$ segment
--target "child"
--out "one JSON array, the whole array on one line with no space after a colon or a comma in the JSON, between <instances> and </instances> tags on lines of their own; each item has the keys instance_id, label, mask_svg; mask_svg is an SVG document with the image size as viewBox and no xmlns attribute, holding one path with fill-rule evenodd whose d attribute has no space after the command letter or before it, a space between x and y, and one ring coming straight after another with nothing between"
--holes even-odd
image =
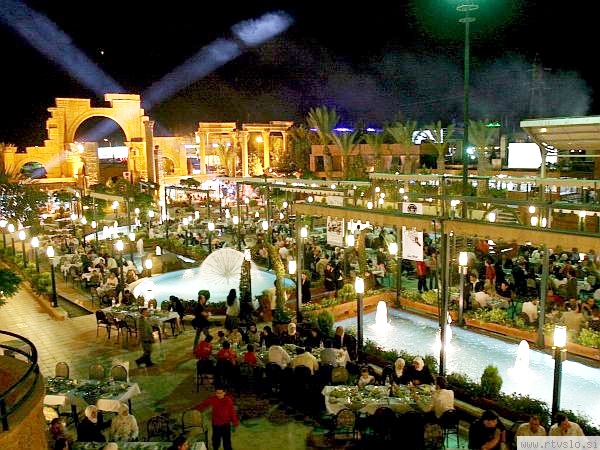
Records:
<instances>
[{"instance_id":1,"label":"child","mask_svg":"<svg viewBox=\"0 0 600 450\"><path fill-rule=\"evenodd\" d=\"M247 345L247 350L243 357L243 361L248 363L251 367L255 368L257 364L257 360L255 352L254 345L250 344Z\"/></svg>"},{"instance_id":2,"label":"child","mask_svg":"<svg viewBox=\"0 0 600 450\"><path fill-rule=\"evenodd\" d=\"M235 409L233 400L230 396L226 394L225 388L219 384L215 388L215 393L207 398L195 407L197 410L202 411L210 407L212 408L212 439L213 449L219 449L221 441L223 439L223 446L225 450L232 450L231 441L231 423L235 428L240 424Z\"/></svg>"},{"instance_id":3,"label":"child","mask_svg":"<svg viewBox=\"0 0 600 450\"><path fill-rule=\"evenodd\" d=\"M367 385L374 385L375 383L375 377L369 373L368 367L362 367L360 372L360 376L357 383L359 388L365 387Z\"/></svg>"}]
</instances>

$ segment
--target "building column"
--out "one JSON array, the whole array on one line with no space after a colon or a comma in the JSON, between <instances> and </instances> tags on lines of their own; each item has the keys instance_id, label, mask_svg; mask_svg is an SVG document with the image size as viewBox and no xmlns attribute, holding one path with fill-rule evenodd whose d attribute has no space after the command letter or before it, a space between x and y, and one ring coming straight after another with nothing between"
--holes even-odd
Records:
<instances>
[{"instance_id":1,"label":"building column","mask_svg":"<svg viewBox=\"0 0 600 450\"><path fill-rule=\"evenodd\" d=\"M153 129L155 122L151 120L147 120L149 121L144 122L145 133L146 147L146 159L147 177L148 181L155 183L157 182L157 178L155 168L154 152L153 135Z\"/></svg>"},{"instance_id":2,"label":"building column","mask_svg":"<svg viewBox=\"0 0 600 450\"><path fill-rule=\"evenodd\" d=\"M200 171L202 175L206 175L206 147L208 143L208 132L199 132L199 147L200 153L199 157L200 163Z\"/></svg>"},{"instance_id":3,"label":"building column","mask_svg":"<svg viewBox=\"0 0 600 450\"><path fill-rule=\"evenodd\" d=\"M262 134L263 142L263 156L264 154L263 163L263 168L266 169L270 167L270 131L264 131L260 134Z\"/></svg>"},{"instance_id":4,"label":"building column","mask_svg":"<svg viewBox=\"0 0 600 450\"><path fill-rule=\"evenodd\" d=\"M249 133L244 131L240 133L241 135L241 159L242 173L242 177L249 177L249 172L248 151L249 153L248 145L248 141Z\"/></svg>"}]
</instances>

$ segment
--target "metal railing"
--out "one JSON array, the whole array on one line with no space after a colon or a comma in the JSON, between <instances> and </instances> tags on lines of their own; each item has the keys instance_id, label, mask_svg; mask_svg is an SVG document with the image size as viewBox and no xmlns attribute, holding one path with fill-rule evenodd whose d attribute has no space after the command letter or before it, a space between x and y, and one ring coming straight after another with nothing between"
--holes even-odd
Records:
<instances>
[{"instance_id":1,"label":"metal railing","mask_svg":"<svg viewBox=\"0 0 600 450\"><path fill-rule=\"evenodd\" d=\"M13 343L1 342L0 346L3 350L5 356L12 356L18 359L28 366L24 373L11 385L0 393L0 422L2 425L2 431L7 431L9 428L9 417L19 409L31 396L40 377L40 372L38 362L38 355L37 350L31 341L24 337L14 333L7 331L0 330L0 335L4 336L9 336L19 341L17 346ZM24 359L19 357L20 354Z\"/></svg>"}]
</instances>

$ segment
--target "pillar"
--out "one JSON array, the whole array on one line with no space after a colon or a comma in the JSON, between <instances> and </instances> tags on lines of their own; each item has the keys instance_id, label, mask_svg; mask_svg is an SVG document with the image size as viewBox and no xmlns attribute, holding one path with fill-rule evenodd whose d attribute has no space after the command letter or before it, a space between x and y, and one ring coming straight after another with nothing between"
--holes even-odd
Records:
<instances>
[{"instance_id":1,"label":"pillar","mask_svg":"<svg viewBox=\"0 0 600 450\"><path fill-rule=\"evenodd\" d=\"M202 175L206 175L206 148L208 144L208 133L204 132L199 132L199 147L200 153L199 157L200 163L200 170Z\"/></svg>"},{"instance_id":2,"label":"pillar","mask_svg":"<svg viewBox=\"0 0 600 450\"><path fill-rule=\"evenodd\" d=\"M145 122L144 123L146 146L146 164L148 176L148 181L156 183L156 176L154 154L153 133L154 121L150 120Z\"/></svg>"},{"instance_id":3,"label":"pillar","mask_svg":"<svg viewBox=\"0 0 600 450\"><path fill-rule=\"evenodd\" d=\"M268 169L270 166L270 131L264 131L260 134L262 134L263 142L263 152L264 156L263 161L263 165L264 169Z\"/></svg>"},{"instance_id":4,"label":"pillar","mask_svg":"<svg viewBox=\"0 0 600 450\"><path fill-rule=\"evenodd\" d=\"M241 132L241 155L242 177L248 177L249 175L248 148L248 132Z\"/></svg>"}]
</instances>

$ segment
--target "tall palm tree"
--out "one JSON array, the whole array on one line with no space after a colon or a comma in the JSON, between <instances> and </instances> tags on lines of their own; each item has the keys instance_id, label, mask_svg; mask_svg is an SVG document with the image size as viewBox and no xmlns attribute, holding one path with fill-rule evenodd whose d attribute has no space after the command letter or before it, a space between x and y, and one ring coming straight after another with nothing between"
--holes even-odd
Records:
<instances>
[{"instance_id":1,"label":"tall palm tree","mask_svg":"<svg viewBox=\"0 0 600 450\"><path fill-rule=\"evenodd\" d=\"M445 133L440 121L439 120L435 123L431 123L425 126L431 133L435 141L431 143L437 151L437 165L438 173L444 173L445 169L445 156L448 145L448 141L454 133L455 129L455 124L449 124L445 129Z\"/></svg>"},{"instance_id":2,"label":"tall palm tree","mask_svg":"<svg viewBox=\"0 0 600 450\"><path fill-rule=\"evenodd\" d=\"M301 171L306 172L309 168L309 157L311 150L312 135L309 129L305 125L300 125L292 128L289 132L289 152L288 152L291 162L292 167Z\"/></svg>"},{"instance_id":3,"label":"tall palm tree","mask_svg":"<svg viewBox=\"0 0 600 450\"><path fill-rule=\"evenodd\" d=\"M407 120L405 123L399 121L385 128L385 131L390 134L395 142L402 145L408 150L413 144L413 135L418 126L416 121ZM408 155L403 165L403 173L408 174L415 173L416 157L413 155Z\"/></svg>"},{"instance_id":4,"label":"tall palm tree","mask_svg":"<svg viewBox=\"0 0 600 450\"><path fill-rule=\"evenodd\" d=\"M376 172L380 172L382 169L382 149L384 141L384 133L380 132L374 133L366 133L364 136L365 142L373 149L374 155L374 166Z\"/></svg>"},{"instance_id":5,"label":"tall palm tree","mask_svg":"<svg viewBox=\"0 0 600 450\"><path fill-rule=\"evenodd\" d=\"M332 167L331 155L328 144L331 142L331 135L333 130L337 125L339 121L339 116L335 109L329 109L325 106L310 108L307 118L308 126L315 129L320 142L323 147L324 168L326 173L326 177L330 179Z\"/></svg>"},{"instance_id":6,"label":"tall palm tree","mask_svg":"<svg viewBox=\"0 0 600 450\"><path fill-rule=\"evenodd\" d=\"M469 141L474 145L477 158L477 174L480 176L486 176L490 174L491 165L489 159L491 152L491 146L496 132L494 128L487 127L487 121L477 121L469 120ZM478 182L477 193L478 197L483 197L487 196L488 190L488 182L483 180Z\"/></svg>"},{"instance_id":7,"label":"tall palm tree","mask_svg":"<svg viewBox=\"0 0 600 450\"><path fill-rule=\"evenodd\" d=\"M349 158L350 153L355 149L358 144L358 142L356 138L359 133L359 129L352 132L332 133L331 137L333 141L340 149L342 158L341 159L341 167L343 176L343 180L348 178Z\"/></svg>"}]
</instances>

